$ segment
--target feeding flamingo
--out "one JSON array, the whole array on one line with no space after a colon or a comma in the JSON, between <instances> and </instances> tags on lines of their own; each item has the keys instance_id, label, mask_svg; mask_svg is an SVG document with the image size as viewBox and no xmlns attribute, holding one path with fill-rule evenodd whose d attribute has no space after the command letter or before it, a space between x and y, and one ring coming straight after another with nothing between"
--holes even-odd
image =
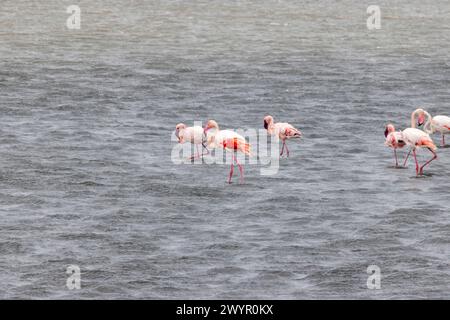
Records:
<instances>
[{"instance_id":1,"label":"feeding flamingo","mask_svg":"<svg viewBox=\"0 0 450 320\"><path fill-rule=\"evenodd\" d=\"M280 156L283 155L284 149L286 148L287 157L289 157L289 150L286 144L286 140L293 138L301 138L301 132L290 124L288 123L275 123L272 116L269 115L264 118L264 127L270 135L278 135L279 139L282 140L283 144Z\"/></svg>"},{"instance_id":2,"label":"feeding flamingo","mask_svg":"<svg viewBox=\"0 0 450 320\"><path fill-rule=\"evenodd\" d=\"M175 134L178 139L179 143L184 143L188 141L196 146L197 155L193 156L187 159L200 158L199 145L201 144L203 148L205 148L207 152L202 154L201 156L205 155L209 153L204 141L204 132L202 127L200 126L186 127L186 125L182 123L176 124Z\"/></svg>"},{"instance_id":3,"label":"feeding flamingo","mask_svg":"<svg viewBox=\"0 0 450 320\"><path fill-rule=\"evenodd\" d=\"M416 128L408 128L402 131L401 140L405 142L409 146L410 146L414 156L416 167L416 175L423 175L423 168L431 162L437 158L436 150L437 148L433 141L427 133L423 131ZM416 155L416 148L427 148L433 155L433 157L420 167L419 166Z\"/></svg>"},{"instance_id":4,"label":"feeding flamingo","mask_svg":"<svg viewBox=\"0 0 450 320\"><path fill-rule=\"evenodd\" d=\"M414 111L411 115L411 128L415 128L416 124L415 120L416 114L418 118L417 121L418 126L424 125L424 131L429 134L433 134L437 131L441 133L442 136L441 145L443 148L445 145L445 134L450 134L450 117L441 115L438 115L433 117L426 111L420 108ZM425 116L428 118L425 124Z\"/></svg>"},{"instance_id":5,"label":"feeding flamingo","mask_svg":"<svg viewBox=\"0 0 450 320\"><path fill-rule=\"evenodd\" d=\"M232 161L230 170L229 174L228 183L231 183L231 179L234 171L235 162L238 167L240 172L240 182L243 183L244 179L243 170L243 166L240 164L235 155L235 152L239 151L247 155L250 155L250 144L246 142L245 138L235 132L231 130L220 130L217 122L213 120L209 120L206 124L204 130L205 135L209 129L215 129L215 131L208 139L208 146L215 148L222 148L227 151L232 152Z\"/></svg>"},{"instance_id":6,"label":"feeding flamingo","mask_svg":"<svg viewBox=\"0 0 450 320\"><path fill-rule=\"evenodd\" d=\"M397 151L395 150L403 148L406 144L403 140L402 132L400 131L395 131L395 126L389 123L386 126L384 134L386 138L385 143L385 145L391 148L393 148L395 157L396 167L398 167L398 162ZM403 167L405 166L411 152L411 150L410 150L404 162Z\"/></svg>"}]
</instances>

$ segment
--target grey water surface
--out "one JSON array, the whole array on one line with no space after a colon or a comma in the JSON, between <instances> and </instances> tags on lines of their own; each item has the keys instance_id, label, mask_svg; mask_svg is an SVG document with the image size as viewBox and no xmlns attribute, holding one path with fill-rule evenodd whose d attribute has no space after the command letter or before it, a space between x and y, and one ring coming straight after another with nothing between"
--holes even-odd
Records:
<instances>
[{"instance_id":1,"label":"grey water surface","mask_svg":"<svg viewBox=\"0 0 450 320\"><path fill-rule=\"evenodd\" d=\"M392 151L383 145L385 123L391 121L400 129L408 127L411 112L420 105L433 114L450 114L450 4L445 0L374 1L213 1L1 0L0 21L0 298L7 299L171 299L317 299L377 299L450 298L450 148L438 148L438 159L425 169L427 176L416 179L412 161L405 170L395 169ZM170 157L176 142L171 135L176 124L214 119L224 128L262 128L262 118L269 113L279 121L288 121L303 131L303 139L289 142L291 156L281 160L277 175L261 176L261 164L245 165L245 183L226 183L229 166L214 164L175 164ZM371 3L381 7L381 30L368 30L366 9ZM81 7L81 30L67 29L67 7L74 3ZM81 268L81 290L68 290L66 268L72 264ZM382 277L380 290L367 289L368 265L379 265ZM418 154L421 163L431 156L424 149Z\"/></svg>"}]
</instances>

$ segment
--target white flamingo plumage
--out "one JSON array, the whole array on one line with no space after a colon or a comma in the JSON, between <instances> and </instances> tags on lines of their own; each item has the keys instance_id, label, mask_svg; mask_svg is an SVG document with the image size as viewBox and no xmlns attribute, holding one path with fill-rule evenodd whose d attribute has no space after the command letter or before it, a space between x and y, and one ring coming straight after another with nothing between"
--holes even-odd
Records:
<instances>
[{"instance_id":1,"label":"white flamingo plumage","mask_svg":"<svg viewBox=\"0 0 450 320\"><path fill-rule=\"evenodd\" d=\"M403 148L406 144L403 140L402 132L400 131L395 131L395 129L394 125L390 123L386 125L384 134L386 139L385 141L385 145L393 149L396 165L397 168L398 166L398 162L397 151L395 150ZM411 150L410 150L404 162L403 167L405 166L411 152Z\"/></svg>"},{"instance_id":2,"label":"white flamingo plumage","mask_svg":"<svg viewBox=\"0 0 450 320\"><path fill-rule=\"evenodd\" d=\"M437 148L430 136L425 132L416 128L408 128L403 130L401 136L401 140L405 142L409 146L410 146L414 156L416 167L416 175L423 175L423 168L431 162L437 158L436 150ZM427 148L433 155L433 157L420 167L419 166L416 155L416 148Z\"/></svg>"},{"instance_id":3,"label":"white flamingo plumage","mask_svg":"<svg viewBox=\"0 0 450 320\"><path fill-rule=\"evenodd\" d=\"M416 123L415 118L417 115L417 122L418 126L424 125L423 129L427 134L432 134L436 132L440 132L442 137L441 144L443 148L445 145L445 134L450 134L450 117L442 115L438 115L433 117L426 111L420 108L414 111L411 115L411 127L414 128L416 127ZM425 124L425 115L427 119Z\"/></svg>"},{"instance_id":4,"label":"white flamingo plumage","mask_svg":"<svg viewBox=\"0 0 450 320\"><path fill-rule=\"evenodd\" d=\"M178 139L179 143L183 143L188 142L195 145L197 151L197 155L189 158L190 159L200 158L199 145L206 149L207 153L202 153L202 156L209 153L208 149L206 148L203 128L201 126L197 126L187 127L184 123L180 123L176 125L175 134Z\"/></svg>"},{"instance_id":5,"label":"white flamingo plumage","mask_svg":"<svg viewBox=\"0 0 450 320\"><path fill-rule=\"evenodd\" d=\"M220 130L217 122L213 120L209 120L206 124L204 130L205 135L209 129L215 129L215 132L211 134L208 140L208 146L214 148L222 148L232 153L232 161L230 170L229 175L228 183L231 183L231 179L234 171L235 162L238 167L240 172L240 182L244 183L243 166L239 162L235 156L235 152L241 152L247 155L250 155L250 144L246 142L244 137L231 130Z\"/></svg>"},{"instance_id":6,"label":"white flamingo plumage","mask_svg":"<svg viewBox=\"0 0 450 320\"><path fill-rule=\"evenodd\" d=\"M282 140L283 144L282 149L279 156L283 155L284 148L286 148L287 157L289 157L289 150L286 144L286 140L293 138L300 138L302 134L301 134L300 130L296 129L295 127L288 123L274 123L274 120L272 116L268 115L269 116L264 117L264 127L270 135L278 135L279 139Z\"/></svg>"}]
</instances>

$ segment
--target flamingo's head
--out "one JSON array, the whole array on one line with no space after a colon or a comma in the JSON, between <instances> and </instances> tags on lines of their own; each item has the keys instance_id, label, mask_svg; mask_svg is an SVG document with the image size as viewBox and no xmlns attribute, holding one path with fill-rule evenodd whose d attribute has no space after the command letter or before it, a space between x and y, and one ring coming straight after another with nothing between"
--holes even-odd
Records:
<instances>
[{"instance_id":1,"label":"flamingo's head","mask_svg":"<svg viewBox=\"0 0 450 320\"><path fill-rule=\"evenodd\" d=\"M424 110L419 108L414 112L416 112L418 116L417 123L419 127L423 125L425 121L425 112Z\"/></svg>"},{"instance_id":2,"label":"flamingo's head","mask_svg":"<svg viewBox=\"0 0 450 320\"><path fill-rule=\"evenodd\" d=\"M208 120L204 128L204 133L206 134L208 130L209 130L213 128L218 129L218 125L216 121L214 120Z\"/></svg>"},{"instance_id":3,"label":"flamingo's head","mask_svg":"<svg viewBox=\"0 0 450 320\"><path fill-rule=\"evenodd\" d=\"M175 134L178 139L179 142L181 142L180 133L180 131L186 128L186 125L182 123L178 123L180 124L177 124L175 130Z\"/></svg>"},{"instance_id":4,"label":"flamingo's head","mask_svg":"<svg viewBox=\"0 0 450 320\"><path fill-rule=\"evenodd\" d=\"M265 117L264 118L264 129L265 127L266 131L273 122L273 117L269 115Z\"/></svg>"},{"instance_id":5,"label":"flamingo's head","mask_svg":"<svg viewBox=\"0 0 450 320\"><path fill-rule=\"evenodd\" d=\"M386 138L385 144L388 146L392 147L397 148L398 143L397 142L396 136L393 134L391 133L390 132Z\"/></svg>"},{"instance_id":6,"label":"flamingo's head","mask_svg":"<svg viewBox=\"0 0 450 320\"><path fill-rule=\"evenodd\" d=\"M397 132L393 131L389 133L386 138L385 145L395 148L400 148L405 146L405 143L403 137L403 133L401 132Z\"/></svg>"},{"instance_id":7,"label":"flamingo's head","mask_svg":"<svg viewBox=\"0 0 450 320\"><path fill-rule=\"evenodd\" d=\"M388 136L391 132L395 132L395 128L394 125L389 123L389 124L386 125L384 134L387 139Z\"/></svg>"}]
</instances>

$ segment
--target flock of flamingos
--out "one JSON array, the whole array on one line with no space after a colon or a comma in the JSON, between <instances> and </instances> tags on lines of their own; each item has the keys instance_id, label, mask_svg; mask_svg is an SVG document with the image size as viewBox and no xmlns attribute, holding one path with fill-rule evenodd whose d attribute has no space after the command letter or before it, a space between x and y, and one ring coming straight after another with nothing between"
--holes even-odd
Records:
<instances>
[{"instance_id":1,"label":"flock of flamingos","mask_svg":"<svg viewBox=\"0 0 450 320\"><path fill-rule=\"evenodd\" d=\"M396 150L409 145L410 149L403 164L404 168L412 151L414 157L416 168L416 175L419 176L423 175L423 168L437 158L436 152L437 148L430 136L430 134L437 132L441 133L442 137L441 147L445 147L445 134L450 133L450 117L441 115L433 117L426 111L420 108L411 113L411 127L403 130L404 131L395 131L394 125L390 124L386 125L385 134L386 139L385 144L389 147L393 148L396 163L396 167L398 167L398 160ZM419 148L426 148L431 152L432 158L420 166L417 160L416 151ZM422 127L423 130L416 128L416 122L418 127Z\"/></svg>"},{"instance_id":2,"label":"flock of flamingos","mask_svg":"<svg viewBox=\"0 0 450 320\"><path fill-rule=\"evenodd\" d=\"M416 166L416 176L422 176L424 167L437 158L436 152L437 148L430 136L430 134L437 132L441 133L442 137L441 147L445 147L445 134L450 134L450 117L441 115L433 117L426 111L420 108L411 113L411 127L401 131L396 131L393 124L387 124L385 130L385 144L394 150L394 154L396 167L399 167L397 154L397 150L407 146L411 147L403 164L404 168L412 151ZM242 165L238 160L236 156L236 152L240 152L246 155L251 155L249 142L248 144L244 137L231 130L221 130L215 120L208 120L204 128L197 126L188 127L182 123L177 124L175 130L175 134L178 139L179 143L189 142L196 146L197 154L189 159L198 158L209 153L208 148L222 148L227 151L231 152L232 158L231 166L228 177L228 183L231 183L235 165L238 166L240 173L240 182L243 183L244 178ZM289 150L285 141L294 138L301 138L301 132L289 123L274 123L273 117L269 115L264 118L264 127L267 131L269 135L276 136L282 141L281 157L286 151L286 156L289 157ZM420 166L417 160L416 151L421 148L426 148L431 152L432 158ZM202 145L202 153L198 149ZM423 129L416 128L416 124ZM203 149L207 151L203 154Z\"/></svg>"}]
</instances>

